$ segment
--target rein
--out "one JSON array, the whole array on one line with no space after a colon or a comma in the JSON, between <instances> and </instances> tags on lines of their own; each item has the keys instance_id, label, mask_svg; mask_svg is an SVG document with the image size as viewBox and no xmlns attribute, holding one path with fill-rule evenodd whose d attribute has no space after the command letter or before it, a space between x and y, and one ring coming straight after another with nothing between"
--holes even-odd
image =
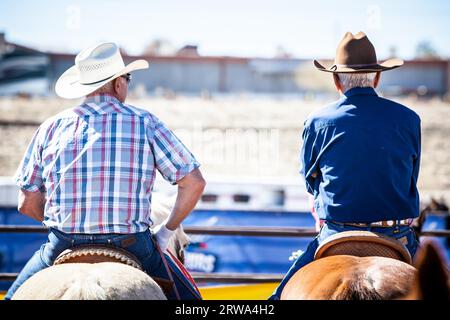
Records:
<instances>
[{"instance_id":1,"label":"rein","mask_svg":"<svg viewBox=\"0 0 450 320\"><path fill-rule=\"evenodd\" d=\"M193 291L191 287L187 286L186 286L191 293L199 299L201 300L202 298L199 290L194 280L191 276L187 271L183 265L170 251L171 250L167 250L168 254L170 255L172 259L177 265L179 269L182 273L189 281L192 285L196 291ZM181 280L179 281L183 281L178 275L176 272L175 275Z\"/></svg>"},{"instance_id":2,"label":"rein","mask_svg":"<svg viewBox=\"0 0 450 320\"><path fill-rule=\"evenodd\" d=\"M165 267L167 273L169 277L170 281L172 281L173 289L175 293L177 300L181 300L179 293L172 276L172 272L168 264L163 252L161 250L157 242L155 241L153 237L152 236L152 240L162 260Z\"/></svg>"}]
</instances>

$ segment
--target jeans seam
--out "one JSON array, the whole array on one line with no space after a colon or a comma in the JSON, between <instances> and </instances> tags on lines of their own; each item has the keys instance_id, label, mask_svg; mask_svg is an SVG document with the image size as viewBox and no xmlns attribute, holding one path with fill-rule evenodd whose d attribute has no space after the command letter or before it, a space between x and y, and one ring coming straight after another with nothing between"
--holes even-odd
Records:
<instances>
[{"instance_id":1,"label":"jeans seam","mask_svg":"<svg viewBox=\"0 0 450 320\"><path fill-rule=\"evenodd\" d=\"M39 256L42 262L48 267L52 266L52 263L49 262L46 255L44 254L45 252L45 247L48 243L44 244L43 244L39 250Z\"/></svg>"}]
</instances>

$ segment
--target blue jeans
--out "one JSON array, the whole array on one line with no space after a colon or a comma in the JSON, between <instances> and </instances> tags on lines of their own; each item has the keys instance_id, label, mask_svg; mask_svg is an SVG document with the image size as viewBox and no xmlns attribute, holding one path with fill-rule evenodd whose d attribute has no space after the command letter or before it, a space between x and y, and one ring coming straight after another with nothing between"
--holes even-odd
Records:
<instances>
[{"instance_id":1,"label":"blue jeans","mask_svg":"<svg viewBox=\"0 0 450 320\"><path fill-rule=\"evenodd\" d=\"M407 242L406 247L413 258L417 250L419 243L414 230L408 226L384 227L362 227L350 226L334 223L327 221L322 227L319 233L313 241L308 246L305 252L297 258L283 279L273 293L269 300L276 300L280 299L281 294L286 284L293 275L301 268L314 260L314 256L317 249L325 239L339 232L355 230L364 230L378 233L398 239L406 237Z\"/></svg>"},{"instance_id":2,"label":"blue jeans","mask_svg":"<svg viewBox=\"0 0 450 320\"><path fill-rule=\"evenodd\" d=\"M50 229L47 242L41 246L39 250L35 253L22 270L15 281L9 289L4 300L9 300L20 286L35 273L52 265L59 254L65 250L78 245L93 244L111 245L125 250L135 255L141 263L144 270L148 275L170 280L162 259L152 240L152 236L149 230L143 232L131 234L67 234L55 229ZM173 278L181 299L186 300L195 299L199 299L189 282L174 264L171 259L167 258L167 261L173 271ZM173 291L168 297L168 299L177 299Z\"/></svg>"}]
</instances>

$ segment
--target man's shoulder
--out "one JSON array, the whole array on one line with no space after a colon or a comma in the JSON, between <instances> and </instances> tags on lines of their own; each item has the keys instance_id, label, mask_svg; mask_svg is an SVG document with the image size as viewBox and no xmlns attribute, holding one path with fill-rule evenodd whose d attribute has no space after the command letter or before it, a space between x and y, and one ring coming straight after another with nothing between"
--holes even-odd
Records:
<instances>
[{"instance_id":1,"label":"man's shoulder","mask_svg":"<svg viewBox=\"0 0 450 320\"><path fill-rule=\"evenodd\" d=\"M378 97L379 101L380 102L386 106L383 106L389 109L387 110L391 113L392 112L404 119L409 119L417 123L420 123L420 116L413 110L407 106L398 102L382 97Z\"/></svg>"},{"instance_id":2,"label":"man's shoulder","mask_svg":"<svg viewBox=\"0 0 450 320\"><path fill-rule=\"evenodd\" d=\"M305 127L316 130L326 127L334 125L341 120L345 122L349 115L347 111L352 108L352 104L344 97L341 98L311 113L305 122ZM420 116L410 108L398 102L379 96L369 103L375 103L377 108L388 113L390 117L394 117L402 120L402 122L408 121L414 125L420 125Z\"/></svg>"},{"instance_id":3,"label":"man's shoulder","mask_svg":"<svg viewBox=\"0 0 450 320\"><path fill-rule=\"evenodd\" d=\"M40 127L43 129L47 129L51 127L56 123L62 120L66 119L70 119L76 117L77 117L77 115L75 111L75 108L71 107L73 108L68 108L48 118L42 123Z\"/></svg>"},{"instance_id":4,"label":"man's shoulder","mask_svg":"<svg viewBox=\"0 0 450 320\"><path fill-rule=\"evenodd\" d=\"M81 110L80 106L76 106L64 110L55 115L50 117L43 122L40 126L41 130L47 130L58 125L60 123L66 121L73 121L74 119L86 116L92 116L92 114ZM117 107L121 109L121 114L128 114L128 115L141 118L148 125L155 126L160 120L153 114L149 111L143 108L128 104L124 103L120 103Z\"/></svg>"},{"instance_id":5,"label":"man's shoulder","mask_svg":"<svg viewBox=\"0 0 450 320\"><path fill-rule=\"evenodd\" d=\"M150 123L155 123L159 121L159 119L153 114L149 111L142 107L137 107L133 105L125 103L122 103L121 106L124 109L129 113L136 116L144 119L144 121L148 121Z\"/></svg>"},{"instance_id":6,"label":"man's shoulder","mask_svg":"<svg viewBox=\"0 0 450 320\"><path fill-rule=\"evenodd\" d=\"M333 125L335 122L341 115L339 108L342 103L343 99L341 98L337 100L324 106L319 109L314 111L309 114L304 124L306 128L310 128L316 130L322 127L326 126Z\"/></svg>"}]
</instances>

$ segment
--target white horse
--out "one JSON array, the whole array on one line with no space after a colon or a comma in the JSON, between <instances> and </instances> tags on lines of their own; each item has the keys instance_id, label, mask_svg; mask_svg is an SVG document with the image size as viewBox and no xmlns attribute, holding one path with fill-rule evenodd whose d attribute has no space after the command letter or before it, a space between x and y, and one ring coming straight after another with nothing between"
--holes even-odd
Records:
<instances>
[{"instance_id":1,"label":"white horse","mask_svg":"<svg viewBox=\"0 0 450 320\"><path fill-rule=\"evenodd\" d=\"M115 262L103 262L94 264L86 263L68 263L55 265L40 271L31 277L17 290L12 299L19 300L96 300L166 300L166 297L158 284L144 272L128 265ZM173 206L173 200L159 195L154 194L152 198L152 218L155 226L163 222L169 215ZM183 262L184 257L183 250L189 243L189 238L184 232L181 225L170 240L168 249Z\"/></svg>"}]
</instances>

